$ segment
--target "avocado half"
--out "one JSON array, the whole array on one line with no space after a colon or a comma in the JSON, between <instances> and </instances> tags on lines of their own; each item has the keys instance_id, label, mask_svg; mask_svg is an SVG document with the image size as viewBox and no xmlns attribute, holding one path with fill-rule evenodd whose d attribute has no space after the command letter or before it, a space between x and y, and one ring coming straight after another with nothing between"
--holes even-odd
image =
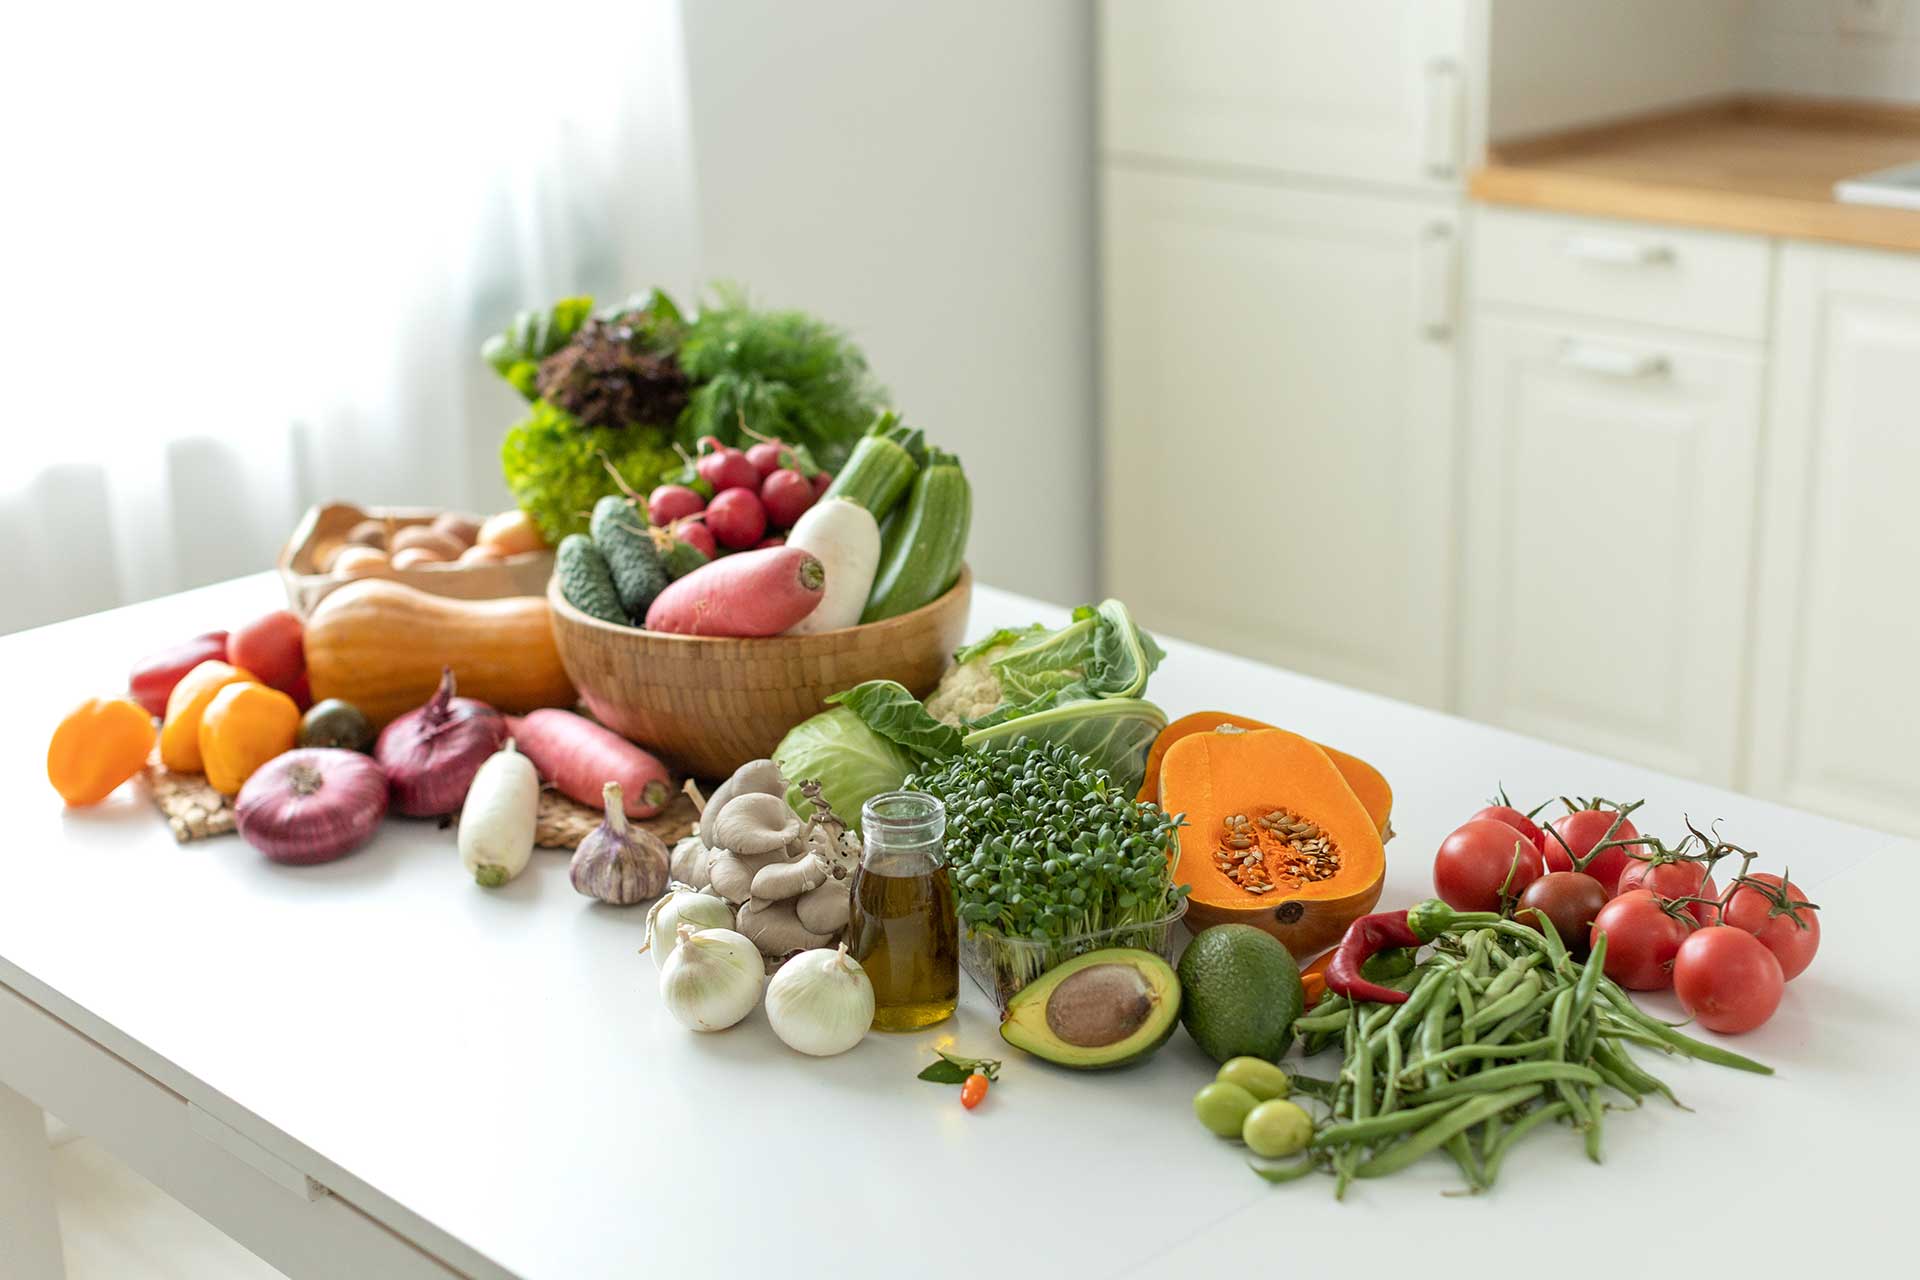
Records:
<instances>
[{"instance_id":1,"label":"avocado half","mask_svg":"<svg viewBox=\"0 0 1920 1280\"><path fill-rule=\"evenodd\" d=\"M1049 970L1017 993L1010 1002L1000 1031L1006 1042L1044 1060L1070 1068L1088 1070L1119 1067L1146 1057L1168 1040L1180 1017L1181 987L1174 970L1160 957L1145 950L1111 948L1084 953Z\"/></svg>"}]
</instances>

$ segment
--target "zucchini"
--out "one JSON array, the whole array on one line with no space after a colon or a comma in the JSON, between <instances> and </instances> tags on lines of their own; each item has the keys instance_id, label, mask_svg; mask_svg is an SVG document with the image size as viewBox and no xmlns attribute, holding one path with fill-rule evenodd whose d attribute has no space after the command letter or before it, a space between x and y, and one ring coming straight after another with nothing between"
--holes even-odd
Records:
<instances>
[{"instance_id":1,"label":"zucchini","mask_svg":"<svg viewBox=\"0 0 1920 1280\"><path fill-rule=\"evenodd\" d=\"M588 535L575 533L563 539L556 553L556 572L559 576L562 596L571 604L590 616L621 625L632 625L622 606L605 558Z\"/></svg>"},{"instance_id":2,"label":"zucchini","mask_svg":"<svg viewBox=\"0 0 1920 1280\"><path fill-rule=\"evenodd\" d=\"M970 527L971 491L958 459L936 449L914 480L911 494L884 538L880 564L861 622L870 622L903 614L924 606L951 589L960 571Z\"/></svg>"},{"instance_id":3,"label":"zucchini","mask_svg":"<svg viewBox=\"0 0 1920 1280\"><path fill-rule=\"evenodd\" d=\"M896 413L882 413L856 444L848 460L821 498L843 497L862 505L879 521L894 509L911 485L925 455L924 433L900 424Z\"/></svg>"},{"instance_id":4,"label":"zucchini","mask_svg":"<svg viewBox=\"0 0 1920 1280\"><path fill-rule=\"evenodd\" d=\"M616 493L600 497L593 510L590 521L591 539L606 561L621 605L629 617L642 618L653 600L668 584L670 577L650 536L645 518L640 516L631 502Z\"/></svg>"}]
</instances>

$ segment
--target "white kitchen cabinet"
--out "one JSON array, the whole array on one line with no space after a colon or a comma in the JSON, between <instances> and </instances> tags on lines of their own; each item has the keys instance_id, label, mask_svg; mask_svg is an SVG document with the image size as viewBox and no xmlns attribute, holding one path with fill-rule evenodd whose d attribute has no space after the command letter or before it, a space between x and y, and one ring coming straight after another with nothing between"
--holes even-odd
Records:
<instances>
[{"instance_id":1,"label":"white kitchen cabinet","mask_svg":"<svg viewBox=\"0 0 1920 1280\"><path fill-rule=\"evenodd\" d=\"M1910 256L1790 243L1783 247L1775 319L1754 638L1749 786L1761 795L1893 830L1920 834L1920 525L1914 505L1920 486L1920 259Z\"/></svg>"},{"instance_id":2,"label":"white kitchen cabinet","mask_svg":"<svg viewBox=\"0 0 1920 1280\"><path fill-rule=\"evenodd\" d=\"M1462 175L1477 98L1471 74L1469 0L1110 0L1100 8L1101 142L1108 155L1265 169L1290 174L1452 190Z\"/></svg>"},{"instance_id":3,"label":"white kitchen cabinet","mask_svg":"<svg viewBox=\"0 0 1920 1280\"><path fill-rule=\"evenodd\" d=\"M1757 347L1590 321L1481 309L1474 318L1468 472L1461 710L1467 715L1676 773L1730 785L1736 781L1741 735L1762 364Z\"/></svg>"},{"instance_id":4,"label":"white kitchen cabinet","mask_svg":"<svg viewBox=\"0 0 1920 1280\"><path fill-rule=\"evenodd\" d=\"M1452 330L1459 240L1455 207L1447 202L1362 198L1111 167L1104 178L1105 582L1147 625L1338 681L1440 706L1448 698L1456 384Z\"/></svg>"}]
</instances>

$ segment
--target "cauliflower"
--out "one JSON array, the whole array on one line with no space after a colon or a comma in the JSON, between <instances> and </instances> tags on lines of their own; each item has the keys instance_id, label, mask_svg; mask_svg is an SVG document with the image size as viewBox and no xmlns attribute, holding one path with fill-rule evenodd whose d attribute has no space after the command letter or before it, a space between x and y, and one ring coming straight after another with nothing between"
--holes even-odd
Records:
<instances>
[{"instance_id":1,"label":"cauliflower","mask_svg":"<svg viewBox=\"0 0 1920 1280\"><path fill-rule=\"evenodd\" d=\"M1003 698L1001 684L991 662L1013 646L1009 643L982 652L949 668L925 703L925 708L935 719L962 729L968 722L988 715L1000 706Z\"/></svg>"}]
</instances>

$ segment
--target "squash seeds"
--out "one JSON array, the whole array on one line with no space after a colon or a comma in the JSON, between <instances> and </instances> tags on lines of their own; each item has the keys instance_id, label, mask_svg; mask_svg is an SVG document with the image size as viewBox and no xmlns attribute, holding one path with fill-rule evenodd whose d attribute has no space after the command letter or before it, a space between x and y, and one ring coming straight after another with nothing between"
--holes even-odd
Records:
<instances>
[{"instance_id":1,"label":"squash seeds","mask_svg":"<svg viewBox=\"0 0 1920 1280\"><path fill-rule=\"evenodd\" d=\"M1244 814L1228 815L1223 821L1221 845L1214 855L1217 869L1233 884L1251 894L1262 895L1280 888L1298 889L1307 883L1329 879L1338 874L1342 865L1338 850L1316 823L1276 807L1253 819Z\"/></svg>"}]
</instances>

